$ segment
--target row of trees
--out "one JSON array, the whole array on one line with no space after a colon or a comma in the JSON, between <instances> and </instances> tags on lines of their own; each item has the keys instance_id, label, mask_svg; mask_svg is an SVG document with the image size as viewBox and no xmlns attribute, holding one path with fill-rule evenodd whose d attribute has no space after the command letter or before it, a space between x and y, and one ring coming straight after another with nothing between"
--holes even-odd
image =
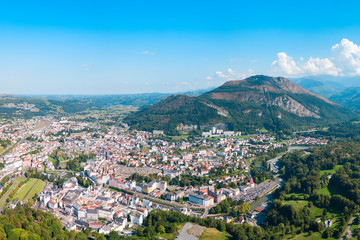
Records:
<instances>
[{"instance_id":1,"label":"row of trees","mask_svg":"<svg viewBox=\"0 0 360 240\"><path fill-rule=\"evenodd\" d=\"M191 222L207 227L212 228L216 228L220 231L226 231L231 235L230 239L244 240L251 239L255 240L259 239L269 239L272 237L265 230L259 227L254 227L247 224L234 224L232 223L228 224L223 221L210 218L205 219L188 216L178 212L168 211L159 211L153 210L149 215L145 221L144 227L138 227L136 230L136 235L145 239L151 239L159 234L164 233L173 233L178 230L179 226L187 222Z\"/></svg>"}]
</instances>

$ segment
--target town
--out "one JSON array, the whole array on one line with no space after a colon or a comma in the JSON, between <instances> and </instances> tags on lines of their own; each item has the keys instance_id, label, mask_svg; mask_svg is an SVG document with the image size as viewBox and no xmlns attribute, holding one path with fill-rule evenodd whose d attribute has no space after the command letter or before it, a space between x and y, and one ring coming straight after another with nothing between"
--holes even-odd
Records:
<instances>
[{"instance_id":1,"label":"town","mask_svg":"<svg viewBox=\"0 0 360 240\"><path fill-rule=\"evenodd\" d=\"M16 120L2 124L0 131L0 139L9 140L10 144L2 149L0 160L3 164L1 171L2 178L23 179L22 186L17 185L18 197L10 197L4 192L0 201L0 207L14 208L18 204L24 204L26 200L35 199L34 208L51 212L60 219L64 227L70 230L79 230L89 228L100 233L108 234L112 231L116 231L123 235L134 235L137 226L142 226L149 213L155 209L178 211L185 214L202 218L211 217L229 222L234 221L240 224L245 221L244 216L238 219L222 214L211 214L210 210L226 199L248 203L251 207L247 214L248 223L261 226L264 221L264 214L272 200L264 197L282 185L282 180L278 178L276 162L272 159L266 159L269 166L262 166L257 159L259 155L274 152L276 156L297 146L316 145L326 145L328 140L305 137L301 137L287 141L277 141L276 137L263 133L245 136L241 132L223 131L214 127L200 136L190 136L186 138L170 138L161 131L148 132L132 130L125 123L111 120L111 116L99 116L95 118L79 117L37 117L27 120ZM269 172L275 172L270 176L263 176L255 170L267 167ZM26 187L30 188L24 195L19 194ZM41 180L29 181L35 176L40 176ZM5 191L6 184L4 180L1 191ZM39 181L45 183L38 187Z\"/></svg>"}]
</instances>

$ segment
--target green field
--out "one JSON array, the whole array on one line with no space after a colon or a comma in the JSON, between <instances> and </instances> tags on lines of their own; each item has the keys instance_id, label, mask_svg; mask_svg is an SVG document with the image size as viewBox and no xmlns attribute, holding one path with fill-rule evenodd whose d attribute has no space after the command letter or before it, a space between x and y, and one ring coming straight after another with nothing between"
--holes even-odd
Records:
<instances>
[{"instance_id":1,"label":"green field","mask_svg":"<svg viewBox=\"0 0 360 240\"><path fill-rule=\"evenodd\" d=\"M27 179L24 177L20 177L15 179L15 183L19 184L19 183L24 181Z\"/></svg>"},{"instance_id":2,"label":"green field","mask_svg":"<svg viewBox=\"0 0 360 240\"><path fill-rule=\"evenodd\" d=\"M26 201L30 199L36 194L37 194L42 190L46 183L41 180L40 179L34 187L32 186L36 183L36 181L39 179L31 178L25 185L20 188L18 192L18 193L13 197L18 199L21 201L32 187L33 187L33 188L26 197L25 200Z\"/></svg>"},{"instance_id":3,"label":"green field","mask_svg":"<svg viewBox=\"0 0 360 240\"><path fill-rule=\"evenodd\" d=\"M309 237L309 234L308 233L304 233L296 236L293 238L288 238L288 239L305 240L317 240L322 239L321 233L317 232L312 233ZM329 240L335 240L335 238L326 238Z\"/></svg>"},{"instance_id":4,"label":"green field","mask_svg":"<svg viewBox=\"0 0 360 240\"><path fill-rule=\"evenodd\" d=\"M49 157L48 160L52 162L55 167L56 165L58 161L58 160L51 157Z\"/></svg>"},{"instance_id":5,"label":"green field","mask_svg":"<svg viewBox=\"0 0 360 240\"><path fill-rule=\"evenodd\" d=\"M45 182L44 182L41 180L40 179L38 183L37 183L26 197L25 200L26 201L30 199L35 196L35 195L40 193L45 186Z\"/></svg>"},{"instance_id":6,"label":"green field","mask_svg":"<svg viewBox=\"0 0 360 240\"><path fill-rule=\"evenodd\" d=\"M171 136L171 139L174 141L185 140L191 135L187 135L186 134L182 135L176 136Z\"/></svg>"},{"instance_id":7,"label":"green field","mask_svg":"<svg viewBox=\"0 0 360 240\"><path fill-rule=\"evenodd\" d=\"M13 189L11 189L11 191L10 190L9 188L8 193L11 193L12 190L13 191L14 188L15 190L17 186L22 182L26 181L26 178L22 177L18 177L20 178L16 178L14 182L14 186ZM3 207L6 203L6 199L4 199L4 200L1 204L0 202L0 207ZM5 197L7 198L10 196Z\"/></svg>"},{"instance_id":8,"label":"green field","mask_svg":"<svg viewBox=\"0 0 360 240\"><path fill-rule=\"evenodd\" d=\"M284 204L293 206L297 211L298 209L298 211L302 209L306 206L307 206L309 202L308 201L298 200L291 200L289 201L284 201Z\"/></svg>"},{"instance_id":9,"label":"green field","mask_svg":"<svg viewBox=\"0 0 360 240\"><path fill-rule=\"evenodd\" d=\"M333 168L334 169L328 170L324 170L320 171L320 176L324 175L325 173L334 174L336 171L337 170L342 167L344 166L342 165L338 165Z\"/></svg>"},{"instance_id":10,"label":"green field","mask_svg":"<svg viewBox=\"0 0 360 240\"><path fill-rule=\"evenodd\" d=\"M340 194L337 189L332 186L327 186L327 187L320 189L319 194L329 195L333 195Z\"/></svg>"},{"instance_id":11,"label":"green field","mask_svg":"<svg viewBox=\"0 0 360 240\"><path fill-rule=\"evenodd\" d=\"M226 232L221 232L214 228L206 228L200 237L199 240L227 240L230 235Z\"/></svg>"},{"instance_id":12,"label":"green field","mask_svg":"<svg viewBox=\"0 0 360 240\"><path fill-rule=\"evenodd\" d=\"M309 201L301 200L286 200L288 201L283 201L284 204L290 205L294 207L297 211L299 211L308 205ZM312 218L315 219L321 217L323 214L323 209L321 208L315 207L317 206L312 205L310 209L311 215ZM331 218L333 219L334 223L338 222L339 215L336 213L328 209L326 214L327 218ZM332 214L333 215L335 215L335 218L332 218Z\"/></svg>"},{"instance_id":13,"label":"green field","mask_svg":"<svg viewBox=\"0 0 360 240\"><path fill-rule=\"evenodd\" d=\"M229 138L245 139L248 139L257 135L244 135L242 136L233 136Z\"/></svg>"}]
</instances>

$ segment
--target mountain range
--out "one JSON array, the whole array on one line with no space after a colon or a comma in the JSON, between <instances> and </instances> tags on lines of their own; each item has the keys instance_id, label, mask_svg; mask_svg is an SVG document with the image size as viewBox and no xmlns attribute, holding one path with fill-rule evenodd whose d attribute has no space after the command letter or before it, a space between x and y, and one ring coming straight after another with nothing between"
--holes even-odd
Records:
<instances>
[{"instance_id":1,"label":"mountain range","mask_svg":"<svg viewBox=\"0 0 360 240\"><path fill-rule=\"evenodd\" d=\"M344 85L338 82L334 81L326 81L314 80L313 78L307 77L306 78L302 78L292 79L292 81L293 81L302 87L309 91L317 94L327 98L348 88Z\"/></svg>"},{"instance_id":2,"label":"mountain range","mask_svg":"<svg viewBox=\"0 0 360 240\"><path fill-rule=\"evenodd\" d=\"M226 126L227 129L239 130L248 132L263 128L270 130L283 131L305 127L315 126L330 123L349 120L357 116L354 112L321 96L304 89L295 83L285 78L279 77L271 77L259 75L242 80L236 80L227 82L221 86L196 97L181 95L177 95L171 96L140 111L131 114L125 118L125 121L135 128L145 130L152 130L156 129L163 130L170 132L178 129L205 129L213 125L219 125Z\"/></svg>"},{"instance_id":3,"label":"mountain range","mask_svg":"<svg viewBox=\"0 0 360 240\"><path fill-rule=\"evenodd\" d=\"M360 113L360 87L352 87L345 89L345 90L331 96L330 99L333 101L345 106L355 112Z\"/></svg>"}]
</instances>

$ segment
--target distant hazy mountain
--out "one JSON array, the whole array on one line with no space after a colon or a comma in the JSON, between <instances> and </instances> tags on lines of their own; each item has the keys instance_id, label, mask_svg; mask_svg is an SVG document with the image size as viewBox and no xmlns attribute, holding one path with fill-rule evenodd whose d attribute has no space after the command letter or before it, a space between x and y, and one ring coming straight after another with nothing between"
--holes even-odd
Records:
<instances>
[{"instance_id":1,"label":"distant hazy mountain","mask_svg":"<svg viewBox=\"0 0 360 240\"><path fill-rule=\"evenodd\" d=\"M333 82L338 83L346 87L360 87L360 76L350 77L344 76L340 76L320 75L316 75L314 76L308 76L301 78L291 78L291 80L297 83L301 80L304 79L309 79L322 82Z\"/></svg>"},{"instance_id":2,"label":"distant hazy mountain","mask_svg":"<svg viewBox=\"0 0 360 240\"><path fill-rule=\"evenodd\" d=\"M206 89L202 89L191 91L182 92L174 93L150 93L130 94L108 95L25 95L21 97L26 98L40 98L50 100L72 101L76 101L84 103L91 101L99 107L102 107L116 105L122 105L143 108L158 102L164 99L169 96L176 94L182 94L190 96L198 96L214 88L208 88Z\"/></svg>"},{"instance_id":3,"label":"distant hazy mountain","mask_svg":"<svg viewBox=\"0 0 360 240\"><path fill-rule=\"evenodd\" d=\"M171 96L143 110L129 115L125 120L135 128L147 130L160 129L172 131L179 126L186 125L195 125L199 127L222 123L227 125L231 129L247 131L251 129L262 128L277 130L287 130L304 126L312 126L335 122L348 120L357 115L346 108L334 103L323 97L308 91L291 81L283 77L254 76L243 80L230 81L215 89L196 97L180 95Z\"/></svg>"},{"instance_id":4,"label":"distant hazy mountain","mask_svg":"<svg viewBox=\"0 0 360 240\"><path fill-rule=\"evenodd\" d=\"M293 81L302 87L311 92L318 94L327 98L347 88L346 87L346 86L338 82L332 81L321 81L312 79L305 77L307 78L301 78L293 79Z\"/></svg>"},{"instance_id":5,"label":"distant hazy mountain","mask_svg":"<svg viewBox=\"0 0 360 240\"><path fill-rule=\"evenodd\" d=\"M173 94L167 93L144 93L142 94L105 95L92 95L94 96L86 95L28 95L22 96L8 95L4 94L0 95L0 117L25 117L42 116L52 114L69 114L78 113L91 110L99 110L108 109L109 107L122 105L136 107L141 109L158 102ZM204 90L198 90L185 92L181 93L190 96L198 96L210 89L206 89Z\"/></svg>"},{"instance_id":6,"label":"distant hazy mountain","mask_svg":"<svg viewBox=\"0 0 360 240\"><path fill-rule=\"evenodd\" d=\"M358 113L360 113L360 87L350 87L341 92L334 95L330 97L331 100L349 108L350 109Z\"/></svg>"}]
</instances>

